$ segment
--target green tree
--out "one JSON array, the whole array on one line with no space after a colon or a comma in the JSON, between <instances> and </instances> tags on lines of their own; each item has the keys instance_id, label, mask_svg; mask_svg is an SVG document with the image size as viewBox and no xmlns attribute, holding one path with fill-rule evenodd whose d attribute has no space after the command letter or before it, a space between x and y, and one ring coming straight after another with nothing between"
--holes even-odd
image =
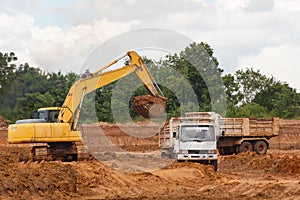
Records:
<instances>
[{"instance_id":1,"label":"green tree","mask_svg":"<svg viewBox=\"0 0 300 200\"><path fill-rule=\"evenodd\" d=\"M24 96L17 99L17 102L14 109L13 108L13 113L16 115L17 119L24 118L30 118L33 111L38 109L39 108L44 107L48 107L53 106L55 100L54 100L53 96L52 96L47 92L43 94L39 93L40 92L37 92L33 93L26 93Z\"/></svg>"},{"instance_id":2,"label":"green tree","mask_svg":"<svg viewBox=\"0 0 300 200\"><path fill-rule=\"evenodd\" d=\"M50 73L47 77L47 86L49 93L55 100L53 106L58 106L58 107L62 105L64 101L69 90L74 83L79 77L79 76L72 72L65 74L65 75L60 72L56 73Z\"/></svg>"},{"instance_id":3,"label":"green tree","mask_svg":"<svg viewBox=\"0 0 300 200\"><path fill-rule=\"evenodd\" d=\"M189 83L197 97L198 104L196 108L194 106L192 111L212 111L213 108L215 112L219 112L226 106L225 95L223 84L221 79L222 69L218 68L218 63L217 59L213 55L213 50L208 44L201 42L203 43L193 43L191 44L178 54L170 55L163 59L160 63L162 67L170 67L183 76ZM179 92L186 97L183 98L188 99L192 96L187 92L187 88L182 88L180 83L184 82L180 77L178 81L173 81L174 84L179 83L178 90L183 90ZM189 102L187 107L192 108L190 103L194 101L184 101ZM182 111L186 111L184 107L182 107ZM218 105L214 103L218 101ZM173 90L174 93L178 92Z\"/></svg>"},{"instance_id":4,"label":"green tree","mask_svg":"<svg viewBox=\"0 0 300 200\"><path fill-rule=\"evenodd\" d=\"M262 118L266 117L266 109L262 106L258 104L254 103L246 103L241 106L237 108L236 109L235 113L235 117L239 117L244 118L244 117L251 118Z\"/></svg>"},{"instance_id":5,"label":"green tree","mask_svg":"<svg viewBox=\"0 0 300 200\"><path fill-rule=\"evenodd\" d=\"M14 77L14 71L15 73L16 65L12 62L17 60L17 58L13 52L9 53L4 53L4 54L0 52L0 99L3 98L3 94L5 91L6 87L10 84Z\"/></svg>"},{"instance_id":6,"label":"green tree","mask_svg":"<svg viewBox=\"0 0 300 200\"><path fill-rule=\"evenodd\" d=\"M233 105L237 105L239 103L239 99L241 99L241 94L239 92L239 87L237 82L236 81L234 76L230 74L226 74L226 75L222 77L225 88L227 104Z\"/></svg>"},{"instance_id":7,"label":"green tree","mask_svg":"<svg viewBox=\"0 0 300 200\"><path fill-rule=\"evenodd\" d=\"M262 91L256 95L254 100L252 101L266 108L267 110L273 117L290 118L296 117L297 113L299 109L299 94L297 94L296 90L290 87L287 83L283 83L279 81L277 81L272 84L268 85L268 87L263 91Z\"/></svg>"},{"instance_id":8,"label":"green tree","mask_svg":"<svg viewBox=\"0 0 300 200\"><path fill-rule=\"evenodd\" d=\"M263 91L273 82L273 78L269 78L261 73L260 70L255 70L252 68L247 68L243 70L237 70L235 73L236 81L238 85L239 89L239 95L238 95L240 103L248 103L252 102L252 101L259 92Z\"/></svg>"}]
</instances>

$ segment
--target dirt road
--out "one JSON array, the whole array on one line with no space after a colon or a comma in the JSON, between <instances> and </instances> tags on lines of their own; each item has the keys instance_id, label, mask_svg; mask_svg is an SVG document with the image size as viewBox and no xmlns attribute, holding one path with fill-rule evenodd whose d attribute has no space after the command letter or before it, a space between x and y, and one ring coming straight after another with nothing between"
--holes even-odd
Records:
<instances>
[{"instance_id":1,"label":"dirt road","mask_svg":"<svg viewBox=\"0 0 300 200\"><path fill-rule=\"evenodd\" d=\"M195 163L180 163L174 162L163 168L148 172L132 173L121 170L114 169L96 160L77 162L26 162L22 161L29 153L29 147L18 148L6 143L6 131L0 131L0 199L169 199L255 199L284 199L289 200L300 199L300 150L294 148L299 142L294 140L298 138L298 133L292 133L293 137L289 139L289 134L282 134L286 140L282 141L276 140L272 141L273 148L266 155L262 156L250 153L228 156L221 156L219 160L219 171L215 172L212 166L206 166ZM144 154L156 151L155 144L156 139L155 135L148 140L142 138L133 140L114 125L102 124L102 128L114 144L118 145L128 151L138 151ZM278 142L293 144L293 149L279 149ZM147 165L153 163L153 157L146 156L142 167L149 169ZM126 156L127 161L131 163L135 162L134 158Z\"/></svg>"}]
</instances>

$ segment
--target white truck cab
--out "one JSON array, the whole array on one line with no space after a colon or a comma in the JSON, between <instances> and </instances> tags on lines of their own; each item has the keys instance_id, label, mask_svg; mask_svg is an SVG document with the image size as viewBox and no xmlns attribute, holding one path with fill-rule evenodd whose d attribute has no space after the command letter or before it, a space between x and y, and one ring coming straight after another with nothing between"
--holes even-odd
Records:
<instances>
[{"instance_id":1,"label":"white truck cab","mask_svg":"<svg viewBox=\"0 0 300 200\"><path fill-rule=\"evenodd\" d=\"M174 158L180 161L194 161L205 164L212 164L217 172L218 166L217 146L217 142L219 135L219 130L218 120L221 115L211 112L196 112L194 113L186 113L184 117L171 118L169 122L169 128L167 129L170 133L165 133L160 135L160 144L162 148L162 156L165 157ZM163 141L161 137L165 137Z\"/></svg>"}]
</instances>

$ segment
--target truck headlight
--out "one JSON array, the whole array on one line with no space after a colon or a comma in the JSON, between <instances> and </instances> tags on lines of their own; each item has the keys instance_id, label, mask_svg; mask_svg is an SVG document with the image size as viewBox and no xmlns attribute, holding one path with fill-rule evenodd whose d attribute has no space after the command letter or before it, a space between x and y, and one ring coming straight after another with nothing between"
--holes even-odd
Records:
<instances>
[{"instance_id":1,"label":"truck headlight","mask_svg":"<svg viewBox=\"0 0 300 200\"><path fill-rule=\"evenodd\" d=\"M214 154L217 153L216 150L208 150L209 155L210 154Z\"/></svg>"},{"instance_id":2,"label":"truck headlight","mask_svg":"<svg viewBox=\"0 0 300 200\"><path fill-rule=\"evenodd\" d=\"M188 150L179 150L179 153L182 154L187 154L188 152Z\"/></svg>"}]
</instances>

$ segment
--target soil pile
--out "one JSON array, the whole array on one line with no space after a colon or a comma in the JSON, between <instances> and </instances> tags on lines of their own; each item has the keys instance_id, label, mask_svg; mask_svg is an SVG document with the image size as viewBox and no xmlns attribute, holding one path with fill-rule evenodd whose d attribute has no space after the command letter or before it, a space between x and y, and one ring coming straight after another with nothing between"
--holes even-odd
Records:
<instances>
[{"instance_id":1,"label":"soil pile","mask_svg":"<svg viewBox=\"0 0 300 200\"><path fill-rule=\"evenodd\" d=\"M80 130L83 134L83 143L90 148L98 148L101 152L110 151L117 151L117 149L125 151L134 152L149 152L153 151L158 150L158 135L156 134L160 128L160 124L144 125L114 124L100 123L100 126L97 122L97 124L85 125L81 126Z\"/></svg>"},{"instance_id":2,"label":"soil pile","mask_svg":"<svg viewBox=\"0 0 300 200\"><path fill-rule=\"evenodd\" d=\"M237 170L243 172L252 171L254 170L260 173L270 173L281 174L287 176L300 175L300 156L299 151L292 151L288 154L283 154L278 151L274 151L269 154L262 156L257 154L253 152L241 153L237 155L225 156L220 156L220 162L222 163L223 169L231 171Z\"/></svg>"},{"instance_id":3,"label":"soil pile","mask_svg":"<svg viewBox=\"0 0 300 200\"><path fill-rule=\"evenodd\" d=\"M280 119L279 126L280 126L279 133L280 135L287 134L300 134L300 120L286 120Z\"/></svg>"},{"instance_id":4,"label":"soil pile","mask_svg":"<svg viewBox=\"0 0 300 200\"><path fill-rule=\"evenodd\" d=\"M178 162L174 161L166 167L150 172L131 173L111 168L96 160L73 162L23 162L28 159L30 154L30 146L23 144L21 148L2 142L0 146L0 199L146 199L163 199L167 200L174 199L218 199L298 199L300 195L300 150L270 150L267 155L257 155L253 153L242 153L237 155L219 156L219 171L215 172L212 166L189 162ZM140 169L145 169L156 161L152 151L158 150L153 147L158 144L157 134L147 138L131 138L127 131L133 134L135 130L147 133L152 130L130 125L122 125L125 127L102 123L101 128L103 133L99 135L99 124L87 126L88 131L83 133L83 137L92 138L91 142L95 143L95 148L104 144L96 142L101 137L110 138L102 141L109 141L121 149L149 156L149 160L143 160L144 165L140 165ZM115 156L122 156L131 164L137 162L128 155L115 152ZM1 141L5 139L8 131L0 131ZM292 134L285 134L288 141L293 140L289 138ZM91 134L86 136L87 132Z\"/></svg>"},{"instance_id":5,"label":"soil pile","mask_svg":"<svg viewBox=\"0 0 300 200\"><path fill-rule=\"evenodd\" d=\"M5 123L5 119L1 116L0 117L0 130L6 130L8 126L6 122Z\"/></svg>"},{"instance_id":6,"label":"soil pile","mask_svg":"<svg viewBox=\"0 0 300 200\"><path fill-rule=\"evenodd\" d=\"M187 172L183 174L179 171L182 171L182 169L189 171L192 169L194 170L193 175L197 174L197 177L201 177L202 180L216 180L221 179L221 176L217 173L215 171L213 166L211 165L205 165L194 162L180 162L174 161L173 163L165 167L161 170L160 171L159 169L160 173L164 170L167 170L169 174L172 174L173 179L175 179L181 176L188 177L188 173ZM174 173L169 173L172 172Z\"/></svg>"},{"instance_id":7,"label":"soil pile","mask_svg":"<svg viewBox=\"0 0 300 200\"><path fill-rule=\"evenodd\" d=\"M57 197L62 197L66 194L71 195L76 192L76 172L71 165L68 165L60 163L11 163L5 166L1 166L0 175L0 193L5 197L11 197L28 199L34 197L48 197L53 195Z\"/></svg>"},{"instance_id":8,"label":"soil pile","mask_svg":"<svg viewBox=\"0 0 300 200\"><path fill-rule=\"evenodd\" d=\"M300 149L300 120L286 120L280 119L279 126L279 136L271 138L270 143L270 149L278 149L287 150L296 149Z\"/></svg>"}]
</instances>

